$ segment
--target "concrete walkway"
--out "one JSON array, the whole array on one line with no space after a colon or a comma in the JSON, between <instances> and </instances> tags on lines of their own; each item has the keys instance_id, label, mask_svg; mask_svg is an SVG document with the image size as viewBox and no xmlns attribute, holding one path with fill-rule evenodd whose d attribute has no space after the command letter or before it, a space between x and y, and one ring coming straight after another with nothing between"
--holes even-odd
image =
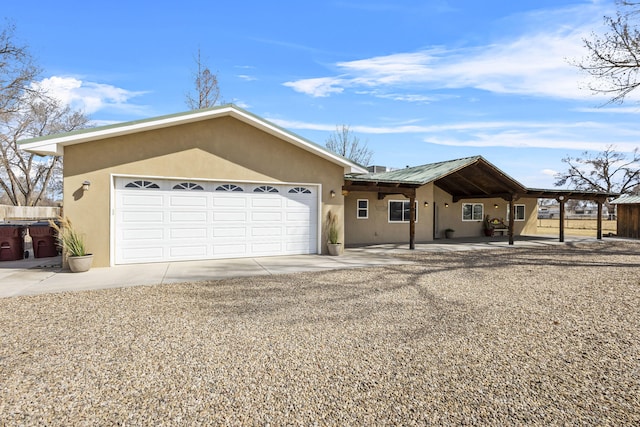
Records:
<instances>
[{"instance_id":1,"label":"concrete walkway","mask_svg":"<svg viewBox=\"0 0 640 427\"><path fill-rule=\"evenodd\" d=\"M409 262L392 256L395 254L410 253L408 244L385 244L346 249L343 255L336 257L321 255L305 255L250 258L127 265L120 265L112 267L94 268L84 273L73 273L62 269L60 257L21 260L0 262L0 297L8 297L49 293L172 283L202 281L261 275L270 275L338 269L404 264ZM474 238L466 239L437 240L431 243L417 244L415 251L461 251L511 248L506 238ZM559 243L557 237L543 236L519 237L514 247L536 247L584 242L598 242L595 238L567 237L565 243Z\"/></svg>"}]
</instances>

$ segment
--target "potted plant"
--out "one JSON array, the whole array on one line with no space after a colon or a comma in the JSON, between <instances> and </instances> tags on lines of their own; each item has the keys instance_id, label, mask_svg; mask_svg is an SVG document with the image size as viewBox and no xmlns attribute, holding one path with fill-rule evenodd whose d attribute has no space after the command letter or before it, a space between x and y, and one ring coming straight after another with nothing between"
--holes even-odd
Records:
<instances>
[{"instance_id":1,"label":"potted plant","mask_svg":"<svg viewBox=\"0 0 640 427\"><path fill-rule=\"evenodd\" d=\"M490 237L494 235L494 227L490 220L489 215L486 215L484 219L483 224L484 232L485 236Z\"/></svg>"},{"instance_id":2,"label":"potted plant","mask_svg":"<svg viewBox=\"0 0 640 427\"><path fill-rule=\"evenodd\" d=\"M451 228L447 228L446 230L445 228L445 238L449 239L453 238L453 237L455 230Z\"/></svg>"},{"instance_id":3,"label":"potted plant","mask_svg":"<svg viewBox=\"0 0 640 427\"><path fill-rule=\"evenodd\" d=\"M342 244L338 242L339 236L338 222L338 218L336 214L330 211L327 214L328 243L327 243L329 254L335 256L340 255L342 246Z\"/></svg>"},{"instance_id":4,"label":"potted plant","mask_svg":"<svg viewBox=\"0 0 640 427\"><path fill-rule=\"evenodd\" d=\"M93 255L86 252L86 249L83 236L76 231L72 226L71 221L67 218L60 217L57 221L49 221L50 226L57 232L57 238L63 249L63 254L67 257L67 261L72 272L84 272L90 269L92 262Z\"/></svg>"}]
</instances>

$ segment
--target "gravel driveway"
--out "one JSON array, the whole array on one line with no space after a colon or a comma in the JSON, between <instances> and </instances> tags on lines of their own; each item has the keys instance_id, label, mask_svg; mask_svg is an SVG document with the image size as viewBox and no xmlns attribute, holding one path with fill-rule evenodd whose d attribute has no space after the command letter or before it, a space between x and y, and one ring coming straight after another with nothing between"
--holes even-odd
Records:
<instances>
[{"instance_id":1,"label":"gravel driveway","mask_svg":"<svg viewBox=\"0 0 640 427\"><path fill-rule=\"evenodd\" d=\"M487 425L540 424L639 425L640 417L640 243L610 241L585 246L442 253L414 253L409 256L419 263L389 267L246 278L211 282L129 288L0 299L0 425L377 425L474 424Z\"/></svg>"}]
</instances>

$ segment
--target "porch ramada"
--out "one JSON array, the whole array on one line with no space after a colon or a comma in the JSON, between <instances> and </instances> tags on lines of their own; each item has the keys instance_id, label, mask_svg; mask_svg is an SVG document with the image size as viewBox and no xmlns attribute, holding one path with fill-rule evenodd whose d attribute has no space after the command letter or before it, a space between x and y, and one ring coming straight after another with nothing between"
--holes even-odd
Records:
<instances>
[{"instance_id":1,"label":"porch ramada","mask_svg":"<svg viewBox=\"0 0 640 427\"><path fill-rule=\"evenodd\" d=\"M509 244L514 245L515 202L522 199L554 198L560 203L560 222L559 241L564 242L564 231L565 203L570 199L595 201L598 207L597 230L597 238L602 239L602 206L608 197L618 196L614 193L567 190L541 189L528 188L506 174L481 156L475 156L453 160L383 172L363 174L349 174L345 176L343 194L347 195L351 192L367 192L376 193L379 201L390 195L401 195L409 199L409 249L415 249L416 205L416 190L430 183L449 194L453 203L464 200L477 199L502 199L509 204L508 232ZM436 233L436 221L432 220L433 237ZM436 206L433 202L434 219Z\"/></svg>"}]
</instances>

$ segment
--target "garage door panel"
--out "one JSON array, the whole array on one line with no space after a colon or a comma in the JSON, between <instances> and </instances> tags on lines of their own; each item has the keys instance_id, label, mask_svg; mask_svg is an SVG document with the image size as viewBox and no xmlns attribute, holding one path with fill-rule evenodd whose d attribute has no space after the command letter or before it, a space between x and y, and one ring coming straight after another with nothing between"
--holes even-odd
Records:
<instances>
[{"instance_id":1,"label":"garage door panel","mask_svg":"<svg viewBox=\"0 0 640 427\"><path fill-rule=\"evenodd\" d=\"M243 211L236 211L228 212L213 212L213 222L244 222L248 219L247 212Z\"/></svg>"},{"instance_id":2,"label":"garage door panel","mask_svg":"<svg viewBox=\"0 0 640 427\"><path fill-rule=\"evenodd\" d=\"M170 230L169 237L172 239L207 239L207 227L201 228L171 228Z\"/></svg>"},{"instance_id":3,"label":"garage door panel","mask_svg":"<svg viewBox=\"0 0 640 427\"><path fill-rule=\"evenodd\" d=\"M276 242L257 242L251 244L251 248L253 253L257 255L271 254L276 253L282 253L283 244Z\"/></svg>"},{"instance_id":4,"label":"garage door panel","mask_svg":"<svg viewBox=\"0 0 640 427\"><path fill-rule=\"evenodd\" d=\"M170 213L169 218L170 222L175 223L207 223L207 215L206 211L174 211Z\"/></svg>"},{"instance_id":5,"label":"garage door panel","mask_svg":"<svg viewBox=\"0 0 640 427\"><path fill-rule=\"evenodd\" d=\"M214 245L213 249L213 253L215 257L220 258L227 256L242 256L248 252L247 244L229 243L231 244L222 244Z\"/></svg>"},{"instance_id":6,"label":"garage door panel","mask_svg":"<svg viewBox=\"0 0 640 427\"><path fill-rule=\"evenodd\" d=\"M275 226L271 227L251 227L251 235L255 237L274 236L279 236L283 235L281 226Z\"/></svg>"},{"instance_id":7,"label":"garage door panel","mask_svg":"<svg viewBox=\"0 0 640 427\"><path fill-rule=\"evenodd\" d=\"M153 223L162 223L164 219L163 211L147 210L137 210L133 211L122 212L122 221L129 224L138 223L150 224Z\"/></svg>"},{"instance_id":8,"label":"garage door panel","mask_svg":"<svg viewBox=\"0 0 640 427\"><path fill-rule=\"evenodd\" d=\"M122 258L128 261L139 262L149 262L160 261L164 260L164 251L163 247L159 246L154 247L132 248L127 248L123 249Z\"/></svg>"},{"instance_id":9,"label":"garage door panel","mask_svg":"<svg viewBox=\"0 0 640 427\"><path fill-rule=\"evenodd\" d=\"M243 238L247 236L246 227L242 226L237 226L235 227L227 227L223 228L215 227L213 229L213 237L216 238L232 237L239 238Z\"/></svg>"},{"instance_id":10,"label":"garage door panel","mask_svg":"<svg viewBox=\"0 0 640 427\"><path fill-rule=\"evenodd\" d=\"M132 179L116 178L115 209L115 262L119 264L127 263L277 255L317 253L318 204L316 187L308 186L308 192L301 191L300 187L275 184L269 186L278 192L253 192L254 188L263 187L263 184L242 184L243 191L222 191L221 188L239 188L234 185L200 183L201 190L173 187L185 181L153 179L159 187L133 189L125 186Z\"/></svg>"},{"instance_id":11,"label":"garage door panel","mask_svg":"<svg viewBox=\"0 0 640 427\"><path fill-rule=\"evenodd\" d=\"M120 230L120 238L125 241L129 241L134 242L140 240L162 240L164 236L164 230L157 228L131 228L124 230Z\"/></svg>"},{"instance_id":12,"label":"garage door panel","mask_svg":"<svg viewBox=\"0 0 640 427\"><path fill-rule=\"evenodd\" d=\"M188 195L174 196L170 196L169 201L169 205L172 207L201 207L203 208L207 206L207 197L203 195L204 196L193 196L190 194Z\"/></svg>"},{"instance_id":13,"label":"garage door panel","mask_svg":"<svg viewBox=\"0 0 640 427\"><path fill-rule=\"evenodd\" d=\"M308 227L301 226L297 227L293 226L290 226L286 227L286 235L289 236L302 236L308 238L309 236L309 231Z\"/></svg>"},{"instance_id":14,"label":"garage door panel","mask_svg":"<svg viewBox=\"0 0 640 427\"><path fill-rule=\"evenodd\" d=\"M147 195L143 194L138 194L141 192L137 192L133 194L123 194L121 197L121 206L135 206L162 207L164 202L163 196L159 194L151 194Z\"/></svg>"},{"instance_id":15,"label":"garage door panel","mask_svg":"<svg viewBox=\"0 0 640 427\"><path fill-rule=\"evenodd\" d=\"M278 195L272 195L266 196L258 195L260 196L255 196L251 198L251 206L254 208L281 208L283 203L282 202L282 196Z\"/></svg>"},{"instance_id":16,"label":"garage door panel","mask_svg":"<svg viewBox=\"0 0 640 427\"><path fill-rule=\"evenodd\" d=\"M176 245L169 248L169 254L170 258L175 259L187 259L202 258L206 257L207 253L207 247L206 243L201 245L190 245L180 246Z\"/></svg>"},{"instance_id":17,"label":"garage door panel","mask_svg":"<svg viewBox=\"0 0 640 427\"><path fill-rule=\"evenodd\" d=\"M255 222L278 222L282 221L283 213L279 211L256 211L251 213L251 220Z\"/></svg>"}]
</instances>

